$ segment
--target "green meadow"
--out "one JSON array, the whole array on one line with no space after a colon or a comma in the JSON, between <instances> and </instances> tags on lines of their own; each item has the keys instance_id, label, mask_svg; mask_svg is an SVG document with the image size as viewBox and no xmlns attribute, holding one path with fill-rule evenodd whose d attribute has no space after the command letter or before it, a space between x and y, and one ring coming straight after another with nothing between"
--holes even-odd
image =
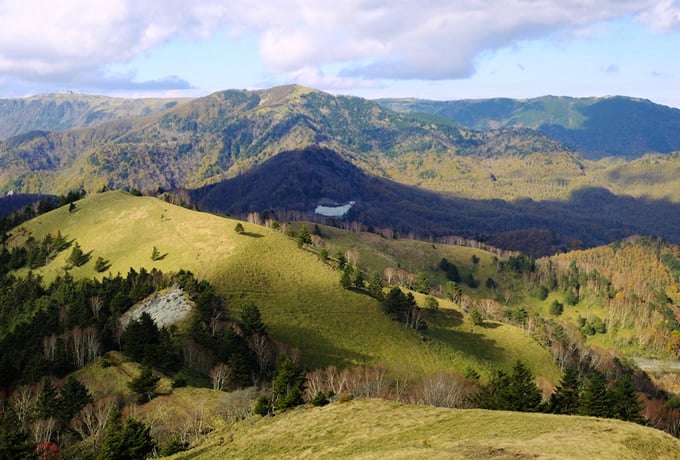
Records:
<instances>
[{"instance_id":1,"label":"green meadow","mask_svg":"<svg viewBox=\"0 0 680 460\"><path fill-rule=\"evenodd\" d=\"M238 317L241 308L250 302L259 306L272 338L300 351L305 367L378 365L419 375L444 370L453 370L463 373L472 366L485 378L496 369L509 370L517 359L526 363L546 388L558 382L560 375L549 354L518 328L488 321L484 326L474 326L467 315L456 305L440 299L440 311L428 314L429 328L422 335L388 318L377 301L365 294L340 288L339 272L329 265L320 261L314 252L298 248L295 242L281 232L242 221L246 232L238 233L234 230L238 221L174 206L155 198L134 196L121 192L108 192L90 196L78 202L73 213L65 207L52 211L22 225L13 237L18 241L30 234L39 240L47 233L61 232L69 241L77 241L90 258L89 263L69 270L74 277L81 278L128 272L129 268L172 272L183 268L212 283L225 298L231 315ZM492 255L478 250L441 245L442 251L429 253L423 265L437 264L443 255L461 264L469 262L472 253L480 254L479 276L488 271ZM68 249L38 272L48 281L65 273ZM397 248L405 261L415 260L415 254L424 254L422 243L403 240ZM376 241L374 250L362 249L368 255L359 257L358 264L372 271L380 267L373 260L381 250ZM111 264L106 273L97 274L93 263L100 256ZM346 233L342 235L334 230L330 242L355 236ZM153 261L151 256L154 246L160 252L162 259ZM372 243L357 242L368 249Z\"/></svg>"}]
</instances>

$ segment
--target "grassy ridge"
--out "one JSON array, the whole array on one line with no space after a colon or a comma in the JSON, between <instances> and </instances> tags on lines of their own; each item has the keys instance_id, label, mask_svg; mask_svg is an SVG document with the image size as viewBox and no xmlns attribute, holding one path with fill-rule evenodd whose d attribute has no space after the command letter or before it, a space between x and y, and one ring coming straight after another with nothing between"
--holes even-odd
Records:
<instances>
[{"instance_id":1,"label":"grassy ridge","mask_svg":"<svg viewBox=\"0 0 680 460\"><path fill-rule=\"evenodd\" d=\"M410 406L377 400L364 400L312 409L292 411L275 417L245 422L226 431L214 433L208 445L175 455L174 459L269 458L435 458L458 459L509 458L574 459L590 458L623 460L644 458L671 459L680 456L680 441L662 432L630 423L584 417L474 410L443 409L424 406Z\"/></svg>"},{"instance_id":2,"label":"grassy ridge","mask_svg":"<svg viewBox=\"0 0 680 460\"><path fill-rule=\"evenodd\" d=\"M245 235L234 232L235 221L170 205L154 198L132 196L118 191L91 196L78 202L75 213L62 208L41 216L23 225L14 238L33 234L39 241L45 233L60 230L64 236L79 243L85 252L91 252L91 262L70 271L76 277L103 276L94 272L94 260L100 256L110 261L110 273L125 273L131 268L157 268L167 273L184 268L209 281L227 298L227 306L235 316L243 305L253 302L259 307L273 337L301 350L305 364L311 367L334 365L348 366L380 363L395 369L406 369L416 374L444 369L462 371L475 366L485 377L496 368L509 369L517 358L527 362L536 375L549 386L559 380L559 374L548 353L515 327L494 324L487 328L473 327L466 316L453 304L442 302L442 311L429 319L431 341L422 341L419 334L389 319L376 301L366 295L341 289L339 285L339 273L320 261L313 253L297 248L295 242L280 233L245 222ZM47 281L62 273L69 249L40 271ZM165 256L161 261L151 261L151 253L154 246Z\"/></svg>"}]
</instances>

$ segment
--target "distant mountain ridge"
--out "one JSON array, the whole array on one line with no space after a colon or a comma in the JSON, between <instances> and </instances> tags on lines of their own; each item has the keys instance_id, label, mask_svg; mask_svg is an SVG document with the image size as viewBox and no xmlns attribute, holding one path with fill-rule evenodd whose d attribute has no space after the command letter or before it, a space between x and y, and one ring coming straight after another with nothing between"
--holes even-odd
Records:
<instances>
[{"instance_id":1,"label":"distant mountain ridge","mask_svg":"<svg viewBox=\"0 0 680 460\"><path fill-rule=\"evenodd\" d=\"M134 187L142 190L194 188L235 176L280 152L314 144L333 148L357 164L368 168L378 175L387 169L398 169L397 160L404 155L440 154L487 157L506 155L525 155L531 152L557 152L566 150L563 145L533 130L511 129L483 132L457 127L447 122L424 121L380 107L377 103L355 97L337 96L298 86L285 86L256 91L224 91L187 102L147 116L109 121L94 127L55 132L33 132L14 137L0 143L0 189L30 192L59 193L81 186L89 189Z\"/></svg>"},{"instance_id":2,"label":"distant mountain ridge","mask_svg":"<svg viewBox=\"0 0 680 460\"><path fill-rule=\"evenodd\" d=\"M0 140L28 133L32 131L59 131L70 129L93 126L112 120L141 117L171 108L178 104L190 100L179 98L120 98L71 93L59 93L42 95L24 98L13 98L0 99Z\"/></svg>"},{"instance_id":3,"label":"distant mountain ridge","mask_svg":"<svg viewBox=\"0 0 680 460\"><path fill-rule=\"evenodd\" d=\"M607 156L622 156L633 159L649 152L666 153L680 151L680 110L654 103L648 100L619 96L596 98L580 98L546 96L532 99L519 99L499 98L472 100L438 101L411 99L381 99L377 101L384 107L403 113L420 112L440 116L470 128L487 130L514 127L525 127L535 129L579 152L589 159L597 159Z\"/></svg>"}]
</instances>

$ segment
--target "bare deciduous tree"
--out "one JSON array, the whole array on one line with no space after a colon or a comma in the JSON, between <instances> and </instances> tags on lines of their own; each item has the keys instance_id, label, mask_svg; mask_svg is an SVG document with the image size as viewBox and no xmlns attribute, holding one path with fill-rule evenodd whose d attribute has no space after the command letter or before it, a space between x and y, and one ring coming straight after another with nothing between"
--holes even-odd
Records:
<instances>
[{"instance_id":1,"label":"bare deciduous tree","mask_svg":"<svg viewBox=\"0 0 680 460\"><path fill-rule=\"evenodd\" d=\"M232 368L223 363L219 363L212 368L210 372L210 377L213 385L213 389L220 391L226 388L230 381L233 375L233 371Z\"/></svg>"}]
</instances>

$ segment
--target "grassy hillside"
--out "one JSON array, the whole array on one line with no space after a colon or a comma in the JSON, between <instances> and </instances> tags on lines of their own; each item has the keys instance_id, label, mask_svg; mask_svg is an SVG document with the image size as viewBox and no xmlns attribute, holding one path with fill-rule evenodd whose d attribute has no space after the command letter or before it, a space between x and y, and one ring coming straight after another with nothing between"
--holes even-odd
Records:
<instances>
[{"instance_id":1,"label":"grassy hillside","mask_svg":"<svg viewBox=\"0 0 680 460\"><path fill-rule=\"evenodd\" d=\"M442 302L442 313L431 317L431 339L423 342L419 334L389 319L375 300L366 295L340 289L338 272L320 261L315 254L298 248L293 241L281 233L253 224L244 223L245 233L237 234L234 230L236 221L173 206L154 198L133 196L120 192L109 192L92 196L77 202L75 213L61 208L23 224L14 237L18 242L29 234L40 240L48 232L60 231L68 240L76 240L85 252L91 252L91 262L70 271L74 277L103 276L94 272L94 260L100 256L110 261L110 273L126 273L132 267L156 268L168 272L184 268L211 282L227 300L227 306L236 316L244 304L253 302L259 307L272 336L276 339L300 349L304 363L310 367L321 367L333 364L344 366L380 363L392 368L418 373L447 369L463 372L472 365L487 377L494 368L509 369L517 358L526 362L547 387L559 380L559 373L548 353L516 327L495 324L488 327L472 327L468 317L454 305ZM47 281L62 273L68 249L40 271ZM152 262L151 255L154 245L166 257Z\"/></svg>"},{"instance_id":2,"label":"grassy hillside","mask_svg":"<svg viewBox=\"0 0 680 460\"><path fill-rule=\"evenodd\" d=\"M214 433L208 444L174 456L175 459L259 458L436 458L459 459L508 458L574 459L592 458L621 460L646 458L673 459L680 455L680 441L660 431L629 423L583 417L473 410L440 409L422 406L409 406L377 400L364 400L318 408L294 410L276 417L244 422L230 429Z\"/></svg>"}]
</instances>

